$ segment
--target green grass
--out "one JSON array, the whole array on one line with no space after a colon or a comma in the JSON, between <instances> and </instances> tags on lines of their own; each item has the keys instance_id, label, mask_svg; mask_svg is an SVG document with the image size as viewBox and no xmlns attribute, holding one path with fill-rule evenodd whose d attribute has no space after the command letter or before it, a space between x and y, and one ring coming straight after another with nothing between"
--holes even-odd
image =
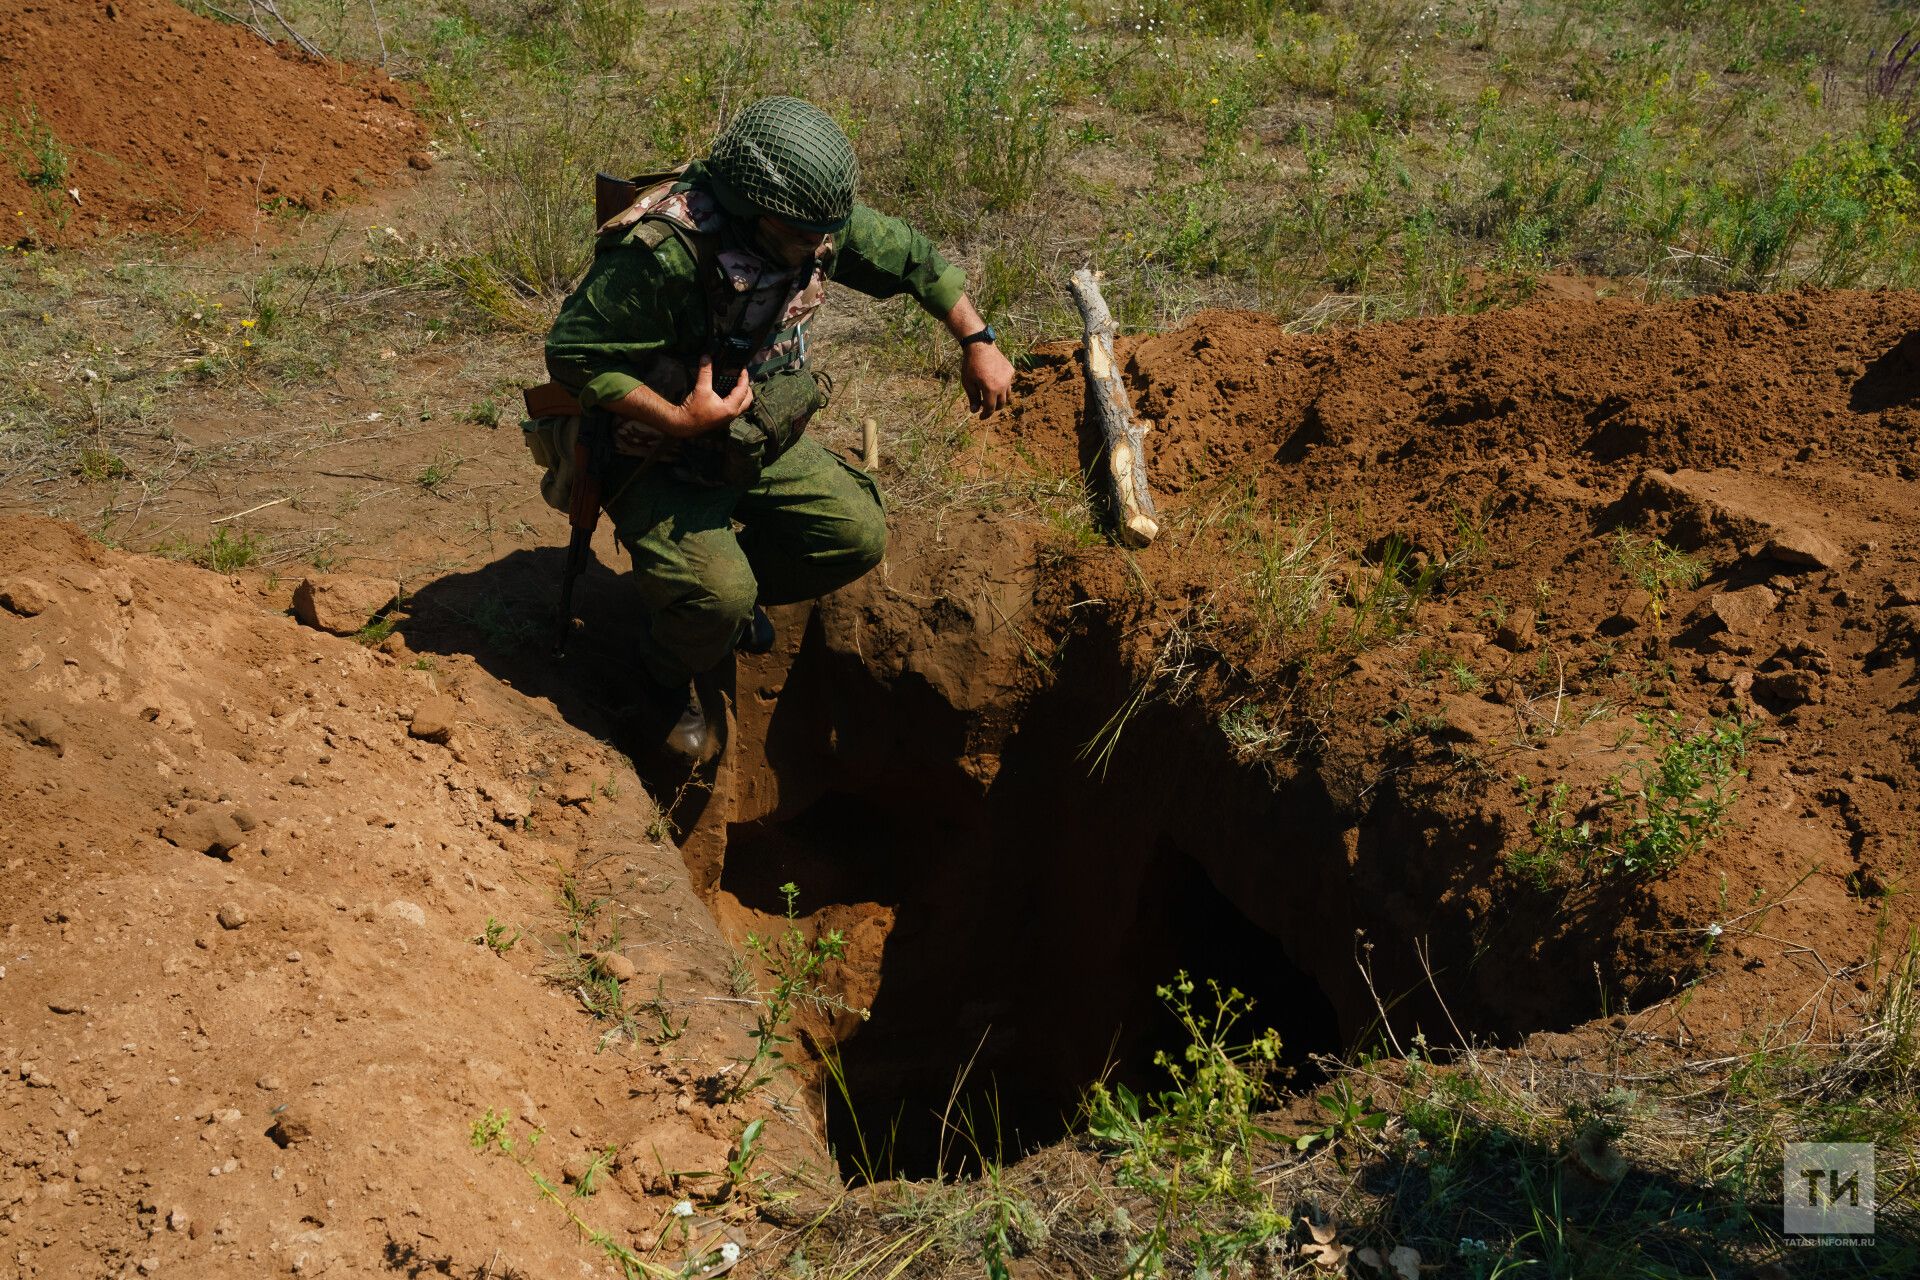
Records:
<instances>
[{"instance_id":1,"label":"green grass","mask_svg":"<svg viewBox=\"0 0 1920 1280\"><path fill-rule=\"evenodd\" d=\"M533 10L482 0L452 14L404 2L383 13L386 44L415 62L451 144L472 151L480 176L472 228L440 261L460 261L485 309L530 325L585 261L586 184L596 166L636 171L696 154L726 111L760 93L802 89L841 119L857 142L868 198L936 233L991 276L994 260L1027 257L1038 224L1107 268L1116 314L1140 324L1207 297L1233 297L1296 313L1338 296L1346 314L1401 315L1484 305L1470 272L1488 271L1521 287L1550 270L1630 277L1655 294L1802 284L1900 283L1914 278L1915 157L1908 142L1911 79L1873 56L1903 30L1898 14L1862 0L1816 7L1770 0L1724 7L1638 0L1583 0L1567 5L1450 0L1426 4L1036 0L919 0L876 21L872 5L763 0L703 7L648 21L607 0L565 0ZM994 298L1016 343L1062 316L1055 267ZM315 0L288 0L333 50L377 53L371 25Z\"/></svg>"},{"instance_id":2,"label":"green grass","mask_svg":"<svg viewBox=\"0 0 1920 1280\"><path fill-rule=\"evenodd\" d=\"M258 564L267 553L270 545L267 536L244 532L236 532L227 527L220 527L205 543L195 544L181 538L154 548L156 553L175 559L183 560L218 573L230 573Z\"/></svg>"},{"instance_id":3,"label":"green grass","mask_svg":"<svg viewBox=\"0 0 1920 1280\"><path fill-rule=\"evenodd\" d=\"M442 491L452 484L466 459L444 452L422 469L415 479L415 484L421 489L436 496L442 496Z\"/></svg>"},{"instance_id":4,"label":"green grass","mask_svg":"<svg viewBox=\"0 0 1920 1280\"><path fill-rule=\"evenodd\" d=\"M635 172L699 154L726 113L758 93L803 89L845 123L861 155L865 198L929 231L969 272L974 291L1014 353L1076 330L1061 284L1068 258L1102 266L1112 309L1126 327L1165 326L1212 302L1264 305L1306 328L1478 307L1526 294L1546 272L1597 274L1656 297L1730 288L1911 283L1920 269L1911 73L1884 58L1903 19L1869 0L1814 6L1764 0L1715 7L1673 0L1286 2L1275 0L921 0L885 12L855 1L744 0L653 14L610 0L438 5L401 0L364 13L326 0L284 0L283 13L329 53L385 62L414 88L444 150L472 177L408 226L369 226L347 210L311 251L237 269L188 272L156 259L98 267L82 257L16 253L10 349L0 358L0 479L75 475L165 487L183 461L162 434L181 404L214 390L256 409L339 370L390 378L372 354L505 330L536 335L589 256L589 182L595 169ZM843 340L839 359L874 373L954 372L952 350L912 308L897 307ZM938 425L917 429L898 454L907 502L1019 502L1004 482L956 478L949 463L969 437ZM61 171L57 139L30 117L8 136L15 167L46 188ZM492 381L442 406L448 415L484 422ZM100 378L82 390L56 374L84 351ZM82 447L120 459L121 475L78 463ZM1060 510L1064 538L1085 538L1077 513ZM220 445L185 455L203 466L224 461ZM950 418L952 382L932 408Z\"/></svg>"}]
</instances>

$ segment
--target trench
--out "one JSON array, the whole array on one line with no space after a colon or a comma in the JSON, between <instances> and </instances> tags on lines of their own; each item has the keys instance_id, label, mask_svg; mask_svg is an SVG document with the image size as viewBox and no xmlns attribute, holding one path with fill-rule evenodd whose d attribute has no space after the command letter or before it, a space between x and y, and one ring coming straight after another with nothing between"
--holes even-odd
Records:
<instances>
[{"instance_id":1,"label":"trench","mask_svg":"<svg viewBox=\"0 0 1920 1280\"><path fill-rule=\"evenodd\" d=\"M1067 1132L1089 1082L1105 1078L1144 1092L1165 1079L1153 1055L1181 1047L1180 1029L1154 992L1180 969L1235 987L1254 1000L1258 1025L1280 1031L1291 1066L1305 1071L1309 1055L1341 1047L1339 1021L1326 994L1287 954L1284 944L1242 915L1189 854L1164 838L1117 868L1052 825L998 831L990 810L977 825L925 821L926 815L848 792L831 791L788 820L738 824L731 833L722 889L750 910L778 914L785 882L809 885L809 907L879 910L891 918L870 1017L836 1046L846 1085L824 1088L828 1131L847 1173L923 1177L972 1169L983 1155L997 1161L1054 1141ZM1037 884L1023 869L1048 868Z\"/></svg>"},{"instance_id":2,"label":"trench","mask_svg":"<svg viewBox=\"0 0 1920 1280\"><path fill-rule=\"evenodd\" d=\"M1508 1036L1589 1017L1594 965L1577 923L1560 953L1540 920L1509 910L1468 918L1465 892L1498 864L1498 840L1385 784L1358 813L1311 767L1282 776L1236 759L1205 707L1144 702L1101 769L1084 752L1137 685L1116 636L1083 627L1047 681L1004 705L958 711L930 682L824 641L817 620L796 652L775 667L743 668L740 756L762 772L716 825L721 839L707 892L734 937L775 924L791 882L811 928L841 928L850 939L848 963L830 977L872 1012L804 1028L816 1050L838 1055L845 1088L818 1076L829 1140L850 1178L952 1174L1029 1152L1069 1133L1091 1082L1103 1079L1150 1091L1166 1082L1154 1055L1186 1042L1155 990L1184 970L1201 983L1195 1010L1208 1015L1207 979L1253 1000L1235 1042L1276 1029L1295 1088L1314 1084L1313 1057L1372 1046L1384 1001L1400 1034ZM999 715L983 768L977 725Z\"/></svg>"},{"instance_id":3,"label":"trench","mask_svg":"<svg viewBox=\"0 0 1920 1280\"><path fill-rule=\"evenodd\" d=\"M1156 990L1183 970L1203 984L1195 1006L1207 1013L1206 979L1241 991L1254 1003L1239 1035L1278 1030L1295 1084L1311 1083L1311 1056L1342 1051L1372 1016L1351 991L1320 978L1351 963L1349 923L1296 881L1301 866L1338 864L1339 836L1310 790L1278 790L1267 773L1234 763L1210 722L1170 707L1143 709L1101 774L1081 754L1132 682L1112 645L1087 644L1051 685L1020 705L988 784L971 783L950 749L952 712L910 685L888 685L814 642L785 672L773 720L750 728L742 758L765 757L780 799L771 812L727 824L713 900L735 935L775 925L787 883L800 886L800 910L814 928L841 928L851 939L848 968L832 977L870 1007L870 1016L806 1028L839 1059L845 1088L820 1078L829 1141L848 1175L923 1177L1019 1156L1069 1132L1090 1083L1104 1078L1143 1092L1166 1081L1154 1055L1186 1042Z\"/></svg>"}]
</instances>

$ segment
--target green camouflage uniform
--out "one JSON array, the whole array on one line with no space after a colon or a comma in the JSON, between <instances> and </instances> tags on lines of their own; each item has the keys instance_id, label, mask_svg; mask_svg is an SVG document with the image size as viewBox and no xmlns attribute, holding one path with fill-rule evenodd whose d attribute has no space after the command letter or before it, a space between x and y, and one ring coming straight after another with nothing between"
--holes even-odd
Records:
<instances>
[{"instance_id":1,"label":"green camouflage uniform","mask_svg":"<svg viewBox=\"0 0 1920 1280\"><path fill-rule=\"evenodd\" d=\"M662 686L677 687L726 658L757 602L778 605L817 597L850 582L880 562L886 544L882 505L874 480L804 435L745 485L725 483L709 463L727 429L682 446L635 447L636 427L621 424L622 450L601 482L617 535L632 554L637 582L651 618L638 647L649 675ZM672 235L649 248L636 217L607 224L588 273L561 309L546 343L550 376L575 391L587 413L644 383L674 404L684 398L701 357L711 352L712 303L685 242ZM963 293L964 277L922 236L898 220L856 204L849 224L823 244L817 280L802 290L806 273L768 262L749 245L722 234L719 261L732 285L758 304L753 332L772 331L748 365L756 388L777 371L807 368L806 329L832 280L879 299L908 293L929 313L944 318ZM671 211L679 222L719 232L725 221L703 190L701 167L695 164L673 191Z\"/></svg>"}]
</instances>

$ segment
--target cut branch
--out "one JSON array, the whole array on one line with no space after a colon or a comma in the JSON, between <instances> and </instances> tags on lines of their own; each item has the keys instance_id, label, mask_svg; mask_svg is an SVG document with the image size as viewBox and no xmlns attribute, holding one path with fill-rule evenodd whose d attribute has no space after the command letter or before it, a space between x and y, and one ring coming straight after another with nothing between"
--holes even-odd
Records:
<instances>
[{"instance_id":1,"label":"cut branch","mask_svg":"<svg viewBox=\"0 0 1920 1280\"><path fill-rule=\"evenodd\" d=\"M1147 424L1134 420L1114 353L1113 340L1117 327L1100 291L1097 274L1086 267L1073 272L1069 285L1084 322L1084 356L1090 412L1096 417L1102 432L1113 514L1119 539L1131 546L1142 547L1151 542L1160 530L1147 478L1144 442Z\"/></svg>"},{"instance_id":2,"label":"cut branch","mask_svg":"<svg viewBox=\"0 0 1920 1280\"><path fill-rule=\"evenodd\" d=\"M300 49L309 56L318 60L324 60L325 56L319 47L302 35L277 9L276 0L249 0L250 6L275 20Z\"/></svg>"}]
</instances>

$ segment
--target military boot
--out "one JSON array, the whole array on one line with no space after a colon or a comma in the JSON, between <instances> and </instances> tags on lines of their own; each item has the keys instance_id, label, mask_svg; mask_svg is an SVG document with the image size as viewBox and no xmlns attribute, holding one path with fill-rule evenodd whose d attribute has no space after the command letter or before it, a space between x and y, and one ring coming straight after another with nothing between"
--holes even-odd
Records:
<instances>
[{"instance_id":1,"label":"military boot","mask_svg":"<svg viewBox=\"0 0 1920 1280\"><path fill-rule=\"evenodd\" d=\"M668 732L663 744L667 751L691 765L703 764L711 758L717 745L715 735L704 711L703 700L695 683L690 681L682 696L683 706L680 714Z\"/></svg>"},{"instance_id":2,"label":"military boot","mask_svg":"<svg viewBox=\"0 0 1920 1280\"><path fill-rule=\"evenodd\" d=\"M749 619L743 629L742 634L736 645L737 651L749 654L767 654L773 649L776 637L774 625L763 607L756 604Z\"/></svg>"},{"instance_id":3,"label":"military boot","mask_svg":"<svg viewBox=\"0 0 1920 1280\"><path fill-rule=\"evenodd\" d=\"M645 679L640 682L640 700L623 715L626 731L638 738L630 749L637 759L659 757L662 763L691 766L706 763L717 751L717 737L704 711L704 701L692 681L670 688Z\"/></svg>"}]
</instances>

